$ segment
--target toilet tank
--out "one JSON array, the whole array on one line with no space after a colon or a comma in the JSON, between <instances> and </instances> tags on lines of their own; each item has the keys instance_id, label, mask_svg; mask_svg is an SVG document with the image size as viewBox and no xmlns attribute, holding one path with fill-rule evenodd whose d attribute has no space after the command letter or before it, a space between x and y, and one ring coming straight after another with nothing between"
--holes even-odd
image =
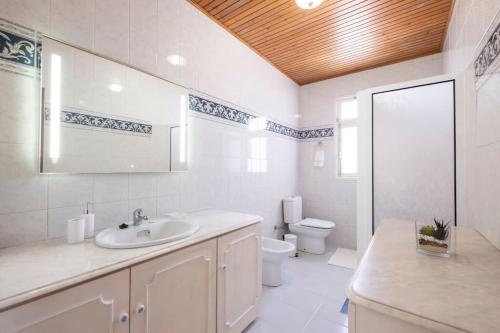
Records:
<instances>
[{"instance_id":1,"label":"toilet tank","mask_svg":"<svg viewBox=\"0 0 500 333\"><path fill-rule=\"evenodd\" d=\"M302 200L301 196L294 196L283 199L283 208L284 222L292 224L296 223L302 220Z\"/></svg>"}]
</instances>

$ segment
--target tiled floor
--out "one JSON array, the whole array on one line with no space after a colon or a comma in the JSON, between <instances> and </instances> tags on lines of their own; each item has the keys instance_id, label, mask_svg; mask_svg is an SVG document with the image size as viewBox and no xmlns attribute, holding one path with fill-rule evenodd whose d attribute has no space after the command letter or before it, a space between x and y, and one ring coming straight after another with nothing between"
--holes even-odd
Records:
<instances>
[{"instance_id":1,"label":"tiled floor","mask_svg":"<svg viewBox=\"0 0 500 333\"><path fill-rule=\"evenodd\" d=\"M347 333L347 316L339 312L346 298L344 290L354 270L326 264L333 253L333 248L323 255L314 255L300 252L298 258L290 258L283 266L283 275L284 283L278 287L263 287L261 310L258 318L243 332L248 333L279 333L283 332L292 333Z\"/></svg>"}]
</instances>

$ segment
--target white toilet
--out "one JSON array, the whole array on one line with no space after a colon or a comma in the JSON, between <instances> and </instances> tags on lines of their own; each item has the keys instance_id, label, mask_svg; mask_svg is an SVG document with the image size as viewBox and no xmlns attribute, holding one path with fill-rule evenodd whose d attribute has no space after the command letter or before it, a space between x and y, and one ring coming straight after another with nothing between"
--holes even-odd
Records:
<instances>
[{"instance_id":1,"label":"white toilet","mask_svg":"<svg viewBox=\"0 0 500 333\"><path fill-rule=\"evenodd\" d=\"M330 235L335 226L334 222L316 219L308 218L303 219L302 212L302 198L299 196L295 196L283 199L284 222L288 224L291 233L296 234L298 239L297 248L298 250L315 254L323 254L325 250L326 237Z\"/></svg>"},{"instance_id":2,"label":"white toilet","mask_svg":"<svg viewBox=\"0 0 500 333\"><path fill-rule=\"evenodd\" d=\"M281 265L285 259L287 259L291 253L295 252L295 247L293 244L283 241L266 237L262 237L262 255L263 259L262 276L262 284L269 286L277 286L281 285Z\"/></svg>"}]
</instances>

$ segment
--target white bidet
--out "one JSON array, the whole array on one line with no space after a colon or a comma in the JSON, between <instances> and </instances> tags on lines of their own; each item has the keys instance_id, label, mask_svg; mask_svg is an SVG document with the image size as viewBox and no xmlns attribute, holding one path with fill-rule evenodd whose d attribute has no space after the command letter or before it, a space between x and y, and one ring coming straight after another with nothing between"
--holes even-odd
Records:
<instances>
[{"instance_id":1,"label":"white bidet","mask_svg":"<svg viewBox=\"0 0 500 333\"><path fill-rule=\"evenodd\" d=\"M266 237L262 237L262 255L263 259L262 276L262 284L269 286L277 286L281 285L281 266L283 261L289 257L289 255L295 251L295 247L293 244L283 241Z\"/></svg>"}]
</instances>

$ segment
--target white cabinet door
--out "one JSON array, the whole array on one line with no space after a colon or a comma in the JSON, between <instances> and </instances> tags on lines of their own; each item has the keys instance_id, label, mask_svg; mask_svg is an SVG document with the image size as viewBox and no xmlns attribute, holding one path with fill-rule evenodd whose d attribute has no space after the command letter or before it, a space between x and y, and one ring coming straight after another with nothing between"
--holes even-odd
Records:
<instances>
[{"instance_id":1,"label":"white cabinet door","mask_svg":"<svg viewBox=\"0 0 500 333\"><path fill-rule=\"evenodd\" d=\"M218 262L219 266L217 282L217 317L217 329L218 333L226 332L231 333L236 332L240 332L250 323L256 318L259 307L261 291L261 235L260 224L256 224L236 231L223 236L218 239Z\"/></svg>"},{"instance_id":2,"label":"white cabinet door","mask_svg":"<svg viewBox=\"0 0 500 333\"><path fill-rule=\"evenodd\" d=\"M130 333L214 333L216 329L216 240L210 240L149 261L131 268L131 323Z\"/></svg>"},{"instance_id":3,"label":"white cabinet door","mask_svg":"<svg viewBox=\"0 0 500 333\"><path fill-rule=\"evenodd\" d=\"M125 333L129 332L128 310L129 306L129 270L127 269L53 294L0 313L0 332L5 333L21 332L26 333Z\"/></svg>"}]
</instances>

